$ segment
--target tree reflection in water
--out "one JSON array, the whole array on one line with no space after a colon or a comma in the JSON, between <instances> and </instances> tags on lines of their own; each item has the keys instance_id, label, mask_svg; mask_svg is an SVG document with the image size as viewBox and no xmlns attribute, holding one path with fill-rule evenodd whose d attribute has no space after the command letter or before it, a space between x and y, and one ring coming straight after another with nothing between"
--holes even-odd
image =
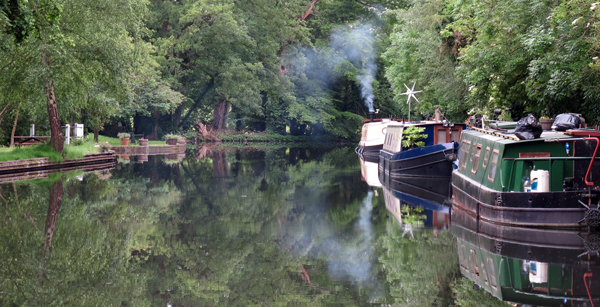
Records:
<instances>
[{"instance_id":1,"label":"tree reflection in water","mask_svg":"<svg viewBox=\"0 0 600 307\"><path fill-rule=\"evenodd\" d=\"M122 164L108 174L84 174L81 181L69 173L40 182L18 183L14 192L12 185L0 185L0 209L6 218L0 221L0 305L37 306L53 305L76 306L145 306L286 305L290 303L321 306L337 305L352 306L379 303L403 305L407 302L448 302L449 282L457 268L456 260L449 256L456 244L443 231L436 239L429 230L415 232L415 239L402 236L402 230L388 214L382 197L376 197L360 179L360 166L352 148L229 148L218 147L187 154L180 164L165 164L162 157L149 157L148 162Z\"/></svg>"}]
</instances>

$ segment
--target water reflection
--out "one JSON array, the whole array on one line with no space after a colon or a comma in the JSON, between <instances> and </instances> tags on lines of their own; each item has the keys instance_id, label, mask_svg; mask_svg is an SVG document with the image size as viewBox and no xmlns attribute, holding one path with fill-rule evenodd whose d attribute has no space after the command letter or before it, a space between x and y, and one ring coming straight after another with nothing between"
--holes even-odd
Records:
<instances>
[{"instance_id":1,"label":"water reflection","mask_svg":"<svg viewBox=\"0 0 600 307\"><path fill-rule=\"evenodd\" d=\"M361 239L351 244L344 244L338 241L335 237L330 240L329 247L330 251L340 256L328 260L328 272L337 279L342 280L347 278L354 281L363 282L367 281L371 276L371 264L373 260L373 250L372 248L375 237L372 221L372 206L373 192L369 191L360 208L360 214L355 224L355 235ZM354 261L348 261L348 259L354 259Z\"/></svg>"},{"instance_id":2,"label":"water reflection","mask_svg":"<svg viewBox=\"0 0 600 307\"><path fill-rule=\"evenodd\" d=\"M600 266L598 255L600 236L595 233L584 233L562 230L549 230L530 228L519 228L496 225L479 221L461 210L454 210L452 217L452 232L457 240L461 273L476 285L500 300L520 304L528 304L546 306L593 306L600 302L600 289L597 285L600 281ZM467 291L462 294L466 297L474 295L474 292Z\"/></svg>"},{"instance_id":3,"label":"water reflection","mask_svg":"<svg viewBox=\"0 0 600 307\"><path fill-rule=\"evenodd\" d=\"M0 305L39 306L58 304L69 306L246 306L267 305L362 306L375 304L398 306L456 306L456 288L452 283L460 277L456 241L448 230L448 185L437 181L380 183L377 169L362 173L361 164L351 147L299 147L237 148L220 146L191 149L174 164L165 156L129 156L129 163L119 163L113 170L96 173L51 173L47 179L0 185L0 212L5 218L0 221ZM397 204L399 215L393 213L392 204Z\"/></svg>"}]
</instances>

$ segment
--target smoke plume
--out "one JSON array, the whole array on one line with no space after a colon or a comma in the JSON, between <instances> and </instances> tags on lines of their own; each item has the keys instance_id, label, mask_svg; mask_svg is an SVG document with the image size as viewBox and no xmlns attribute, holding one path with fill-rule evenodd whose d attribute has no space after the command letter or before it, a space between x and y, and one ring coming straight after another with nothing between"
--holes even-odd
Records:
<instances>
[{"instance_id":1,"label":"smoke plume","mask_svg":"<svg viewBox=\"0 0 600 307\"><path fill-rule=\"evenodd\" d=\"M376 58L376 52L374 44L374 39L372 33L372 27L366 24L347 27L337 27L332 33L330 47L339 53L354 65L354 67L362 71L356 77L360 84L361 96L370 112L374 112L373 101L374 97L373 90L373 84L377 71L377 66L375 62Z\"/></svg>"}]
</instances>

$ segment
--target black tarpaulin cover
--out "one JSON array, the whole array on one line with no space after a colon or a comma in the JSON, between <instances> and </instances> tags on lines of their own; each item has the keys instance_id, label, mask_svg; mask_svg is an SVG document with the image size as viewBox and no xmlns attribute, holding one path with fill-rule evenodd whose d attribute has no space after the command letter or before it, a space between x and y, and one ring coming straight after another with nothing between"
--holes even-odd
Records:
<instances>
[{"instance_id":1,"label":"black tarpaulin cover","mask_svg":"<svg viewBox=\"0 0 600 307\"><path fill-rule=\"evenodd\" d=\"M542 127L533 115L529 114L528 116L523 118L518 121L517 126L514 133L520 140L528 140L532 139L539 138L543 131Z\"/></svg>"}]
</instances>

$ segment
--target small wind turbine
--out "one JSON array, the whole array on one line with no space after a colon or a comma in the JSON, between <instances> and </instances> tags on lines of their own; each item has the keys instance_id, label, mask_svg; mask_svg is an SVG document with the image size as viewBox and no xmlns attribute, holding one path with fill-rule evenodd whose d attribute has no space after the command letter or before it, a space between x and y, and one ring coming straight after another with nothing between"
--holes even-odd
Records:
<instances>
[{"instance_id":1,"label":"small wind turbine","mask_svg":"<svg viewBox=\"0 0 600 307\"><path fill-rule=\"evenodd\" d=\"M407 88L407 92L399 94L402 95L408 95L408 99L407 102L409 105L408 120L410 123L410 114L411 106L410 102L411 98L414 98L418 103L419 101L414 94L422 92L422 90L420 91L414 91L414 88L416 84L416 81L413 85L412 89L410 88L405 84L403 85Z\"/></svg>"}]
</instances>

